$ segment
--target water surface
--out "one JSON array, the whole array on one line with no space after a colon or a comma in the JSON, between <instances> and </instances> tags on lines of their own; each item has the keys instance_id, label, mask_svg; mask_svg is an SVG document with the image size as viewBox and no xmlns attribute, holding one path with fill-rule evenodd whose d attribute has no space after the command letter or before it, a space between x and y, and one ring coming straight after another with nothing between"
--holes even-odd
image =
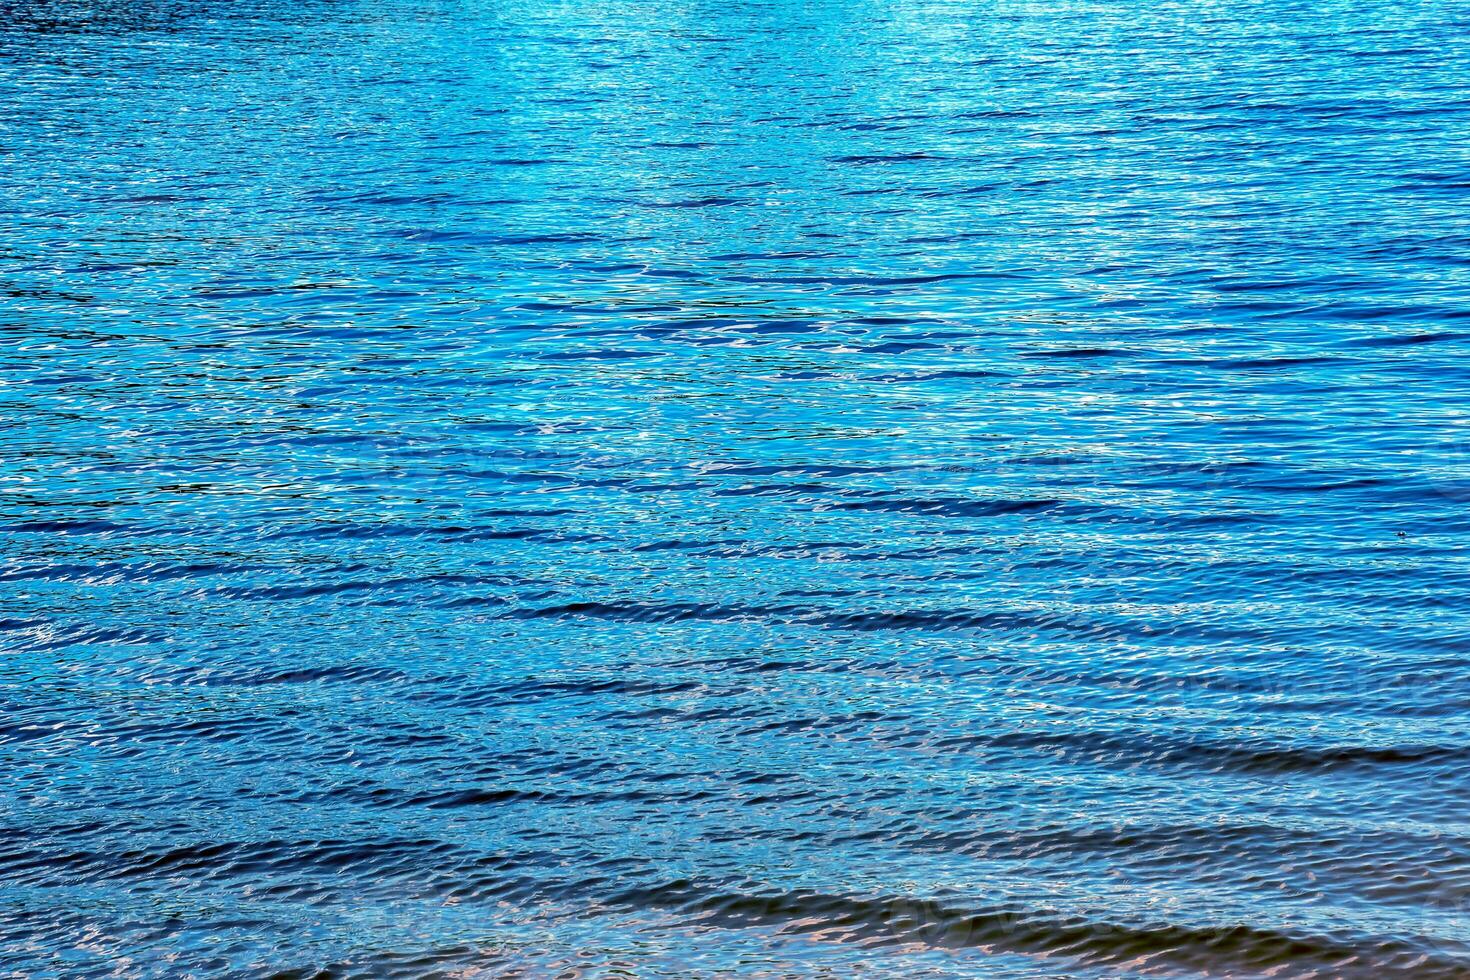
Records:
<instances>
[{"instance_id":1,"label":"water surface","mask_svg":"<svg viewBox=\"0 0 1470 980\"><path fill-rule=\"evenodd\" d=\"M10 0L0 13L0 970L19 976L1470 977L1470 455L1470 5L1450 3L739 2Z\"/></svg>"}]
</instances>

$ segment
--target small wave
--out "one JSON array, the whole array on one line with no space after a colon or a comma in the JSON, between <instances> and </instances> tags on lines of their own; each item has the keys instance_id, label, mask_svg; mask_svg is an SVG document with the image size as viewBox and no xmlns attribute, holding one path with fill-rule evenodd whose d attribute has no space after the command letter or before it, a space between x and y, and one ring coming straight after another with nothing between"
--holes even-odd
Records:
<instances>
[{"instance_id":1,"label":"small wave","mask_svg":"<svg viewBox=\"0 0 1470 980\"><path fill-rule=\"evenodd\" d=\"M732 893L684 879L656 885L630 889L617 895L612 904L643 908L673 909L703 925L732 928L774 924L818 939L876 944L916 943L941 948L992 948L1069 958L1083 963L1133 968L1189 968L1224 974L1234 971L1337 971L1338 976L1370 976L1390 973L1457 980L1464 975L1461 963L1424 946L1390 937L1342 933L1330 935L1228 924L1213 927L1098 919L1076 914L1010 905L976 906L898 895L856 896L812 891Z\"/></svg>"},{"instance_id":2,"label":"small wave","mask_svg":"<svg viewBox=\"0 0 1470 980\"><path fill-rule=\"evenodd\" d=\"M1064 505L1059 499L1003 500L968 500L960 498L938 499L874 499L822 505L820 509L836 511L854 511L921 514L951 517L983 517L1053 510Z\"/></svg>"}]
</instances>

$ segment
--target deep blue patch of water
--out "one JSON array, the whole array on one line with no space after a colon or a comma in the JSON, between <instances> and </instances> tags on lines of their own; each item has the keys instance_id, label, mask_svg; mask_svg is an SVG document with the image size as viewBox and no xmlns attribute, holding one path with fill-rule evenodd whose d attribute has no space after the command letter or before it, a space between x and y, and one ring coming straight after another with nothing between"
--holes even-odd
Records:
<instances>
[{"instance_id":1,"label":"deep blue patch of water","mask_svg":"<svg viewBox=\"0 0 1470 980\"><path fill-rule=\"evenodd\" d=\"M1465 3L737 2L10 0L0 13L0 972L29 976L1470 976L1470 89L1470 8Z\"/></svg>"}]
</instances>

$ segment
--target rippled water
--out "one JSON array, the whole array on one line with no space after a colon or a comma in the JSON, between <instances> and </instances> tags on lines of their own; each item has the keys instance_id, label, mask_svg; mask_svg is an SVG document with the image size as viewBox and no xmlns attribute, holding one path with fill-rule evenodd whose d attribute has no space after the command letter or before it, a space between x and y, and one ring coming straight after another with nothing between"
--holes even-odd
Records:
<instances>
[{"instance_id":1,"label":"rippled water","mask_svg":"<svg viewBox=\"0 0 1470 980\"><path fill-rule=\"evenodd\" d=\"M285 976L1470 977L1470 361L1470 4L1446 3L740 2L10 0L0 6L0 543L0 970L27 976Z\"/></svg>"}]
</instances>

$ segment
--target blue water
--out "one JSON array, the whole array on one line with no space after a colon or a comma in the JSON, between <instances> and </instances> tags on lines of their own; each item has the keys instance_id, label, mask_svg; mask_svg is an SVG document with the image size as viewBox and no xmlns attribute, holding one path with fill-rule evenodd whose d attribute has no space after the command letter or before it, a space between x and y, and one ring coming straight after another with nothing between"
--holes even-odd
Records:
<instances>
[{"instance_id":1,"label":"blue water","mask_svg":"<svg viewBox=\"0 0 1470 980\"><path fill-rule=\"evenodd\" d=\"M0 20L0 973L31 977L1470 977L1470 3L887 0L574 4L548 0L8 0Z\"/></svg>"}]
</instances>

